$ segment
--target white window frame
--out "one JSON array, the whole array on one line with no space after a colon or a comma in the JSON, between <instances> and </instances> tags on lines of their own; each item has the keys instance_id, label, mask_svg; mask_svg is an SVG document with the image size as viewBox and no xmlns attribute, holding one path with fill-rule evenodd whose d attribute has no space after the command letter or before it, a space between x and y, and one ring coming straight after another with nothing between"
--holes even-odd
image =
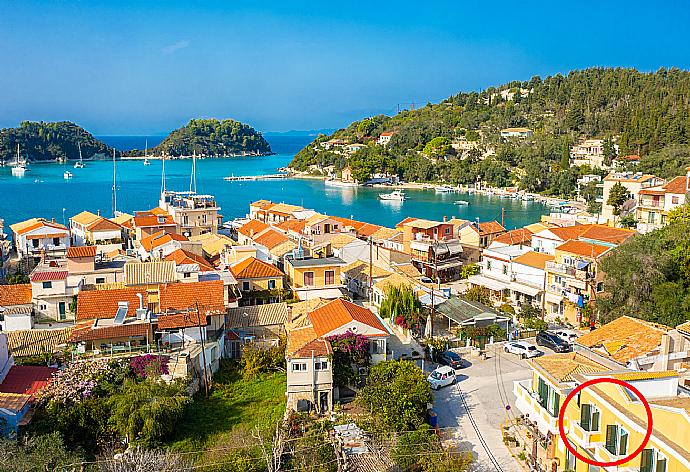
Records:
<instances>
[{"instance_id":1,"label":"white window frame","mask_svg":"<svg viewBox=\"0 0 690 472\"><path fill-rule=\"evenodd\" d=\"M307 370L307 363L305 362L292 362L292 366L291 368L292 372L306 372Z\"/></svg>"}]
</instances>

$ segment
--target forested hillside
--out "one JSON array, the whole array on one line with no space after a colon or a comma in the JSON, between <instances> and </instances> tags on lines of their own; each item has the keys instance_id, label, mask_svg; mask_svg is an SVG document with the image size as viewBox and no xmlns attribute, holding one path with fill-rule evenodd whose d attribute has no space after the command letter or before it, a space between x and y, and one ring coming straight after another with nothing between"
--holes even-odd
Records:
<instances>
[{"instance_id":1,"label":"forested hillside","mask_svg":"<svg viewBox=\"0 0 690 472\"><path fill-rule=\"evenodd\" d=\"M18 128L7 128L0 130L0 160L10 164L16 157L18 143L20 148L21 159L32 161L53 161L59 159L79 159L79 145L84 159L99 158L111 156L112 149L79 126L70 122L37 122L23 121Z\"/></svg>"},{"instance_id":2,"label":"forested hillside","mask_svg":"<svg viewBox=\"0 0 690 472\"><path fill-rule=\"evenodd\" d=\"M334 165L339 169L345 165L346 157L321 147L319 143L333 138L370 145L346 159L359 178L384 170L396 173L406 180L433 181L468 184L480 179L497 186L516 184L525 190L566 196L574 193L576 177L592 169L568 168L568 148L578 140L587 137L616 140L622 155L638 154L642 157L639 169L666 177L677 175L690 163L690 72L673 69L662 69L653 73L642 73L632 69L593 68L544 78L535 77L526 82L513 82L479 92L459 93L438 104L429 104L417 110L406 110L392 117L380 115L358 121L328 136L321 136L297 155L290 166L298 170L307 170L312 165ZM500 139L499 130L510 127L528 127L535 131L530 139ZM478 142L476 149L463 153L452 148L451 142ZM387 148L374 145L376 139L384 131L395 132Z\"/></svg>"},{"instance_id":3,"label":"forested hillside","mask_svg":"<svg viewBox=\"0 0 690 472\"><path fill-rule=\"evenodd\" d=\"M165 153L172 156L191 156L194 151L199 155L218 157L237 155L267 155L272 153L270 146L261 134L249 125L230 119L220 121L216 119L192 119L187 125L173 131L157 146L148 151L156 156ZM131 155L142 155L144 150L137 150L127 153Z\"/></svg>"}]
</instances>

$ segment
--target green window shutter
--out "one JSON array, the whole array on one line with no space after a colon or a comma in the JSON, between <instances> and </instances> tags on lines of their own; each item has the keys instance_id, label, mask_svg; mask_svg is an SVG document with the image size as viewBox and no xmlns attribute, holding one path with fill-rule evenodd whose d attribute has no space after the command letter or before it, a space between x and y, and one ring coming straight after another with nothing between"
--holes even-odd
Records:
<instances>
[{"instance_id":1,"label":"green window shutter","mask_svg":"<svg viewBox=\"0 0 690 472\"><path fill-rule=\"evenodd\" d=\"M628 434L627 432L622 432L620 438L618 450L619 450L619 454L617 455L625 455L627 454Z\"/></svg>"},{"instance_id":2,"label":"green window shutter","mask_svg":"<svg viewBox=\"0 0 690 472\"><path fill-rule=\"evenodd\" d=\"M595 411L592 415L591 427L591 431L599 431L600 419L600 413L599 411Z\"/></svg>"},{"instance_id":3,"label":"green window shutter","mask_svg":"<svg viewBox=\"0 0 690 472\"><path fill-rule=\"evenodd\" d=\"M546 406L548 402L548 387L544 380L540 377L538 381L538 394L540 398L540 403L542 407L546 408Z\"/></svg>"},{"instance_id":4,"label":"green window shutter","mask_svg":"<svg viewBox=\"0 0 690 472\"><path fill-rule=\"evenodd\" d=\"M587 404L583 404L581 407L581 418L580 425L584 431L591 431L590 424L591 405Z\"/></svg>"},{"instance_id":5,"label":"green window shutter","mask_svg":"<svg viewBox=\"0 0 690 472\"><path fill-rule=\"evenodd\" d=\"M656 468L656 472L666 472L667 468L667 460L664 458L657 458Z\"/></svg>"},{"instance_id":6,"label":"green window shutter","mask_svg":"<svg viewBox=\"0 0 690 472\"><path fill-rule=\"evenodd\" d=\"M650 449L644 449L641 454L640 467L640 472L653 472L652 467L653 451Z\"/></svg>"},{"instance_id":7,"label":"green window shutter","mask_svg":"<svg viewBox=\"0 0 690 472\"><path fill-rule=\"evenodd\" d=\"M554 392L554 400L553 405L552 416L557 417L559 416L560 410L560 396L559 394Z\"/></svg>"},{"instance_id":8,"label":"green window shutter","mask_svg":"<svg viewBox=\"0 0 690 472\"><path fill-rule=\"evenodd\" d=\"M614 425L607 425L605 446L608 451L613 454L616 454L616 443L617 427Z\"/></svg>"}]
</instances>

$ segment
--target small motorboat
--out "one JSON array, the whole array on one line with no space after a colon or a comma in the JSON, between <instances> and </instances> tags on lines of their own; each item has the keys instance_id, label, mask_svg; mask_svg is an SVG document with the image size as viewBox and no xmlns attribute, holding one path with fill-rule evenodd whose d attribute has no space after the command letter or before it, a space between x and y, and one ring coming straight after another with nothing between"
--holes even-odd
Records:
<instances>
[{"instance_id":1,"label":"small motorboat","mask_svg":"<svg viewBox=\"0 0 690 472\"><path fill-rule=\"evenodd\" d=\"M453 203L456 205L463 206L469 206L470 203L468 201L462 200L457 200Z\"/></svg>"},{"instance_id":2,"label":"small motorboat","mask_svg":"<svg viewBox=\"0 0 690 472\"><path fill-rule=\"evenodd\" d=\"M72 179L73 175L70 171L66 170L65 170L63 174L63 178L66 180Z\"/></svg>"},{"instance_id":3,"label":"small motorboat","mask_svg":"<svg viewBox=\"0 0 690 472\"><path fill-rule=\"evenodd\" d=\"M438 193L449 193L454 192L457 190L453 187L445 185L442 185L440 186L435 187L435 192Z\"/></svg>"},{"instance_id":4,"label":"small motorboat","mask_svg":"<svg viewBox=\"0 0 690 472\"><path fill-rule=\"evenodd\" d=\"M527 194L525 194L521 197L523 201L534 201L535 199L533 195Z\"/></svg>"},{"instance_id":5,"label":"small motorboat","mask_svg":"<svg viewBox=\"0 0 690 472\"><path fill-rule=\"evenodd\" d=\"M145 166L149 166L150 165L150 161L148 159L144 159L143 165Z\"/></svg>"},{"instance_id":6,"label":"small motorboat","mask_svg":"<svg viewBox=\"0 0 690 472\"><path fill-rule=\"evenodd\" d=\"M379 199L387 201L404 201L406 197L404 193L400 190L396 190L394 191L389 193L379 194L378 197Z\"/></svg>"}]
</instances>

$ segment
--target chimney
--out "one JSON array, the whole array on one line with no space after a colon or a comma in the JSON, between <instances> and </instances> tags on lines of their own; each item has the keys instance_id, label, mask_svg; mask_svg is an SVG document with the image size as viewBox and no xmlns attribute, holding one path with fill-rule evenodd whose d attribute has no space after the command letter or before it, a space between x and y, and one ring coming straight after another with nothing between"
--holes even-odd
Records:
<instances>
[{"instance_id":1,"label":"chimney","mask_svg":"<svg viewBox=\"0 0 690 472\"><path fill-rule=\"evenodd\" d=\"M97 210L97 215L100 216L100 209Z\"/></svg>"},{"instance_id":2,"label":"chimney","mask_svg":"<svg viewBox=\"0 0 690 472\"><path fill-rule=\"evenodd\" d=\"M443 216L443 221L444 223L448 221L448 219L446 215Z\"/></svg>"},{"instance_id":3,"label":"chimney","mask_svg":"<svg viewBox=\"0 0 690 472\"><path fill-rule=\"evenodd\" d=\"M670 335L666 333L662 335L660 349L660 361L659 370L668 370L670 354L671 350L671 339Z\"/></svg>"}]
</instances>

